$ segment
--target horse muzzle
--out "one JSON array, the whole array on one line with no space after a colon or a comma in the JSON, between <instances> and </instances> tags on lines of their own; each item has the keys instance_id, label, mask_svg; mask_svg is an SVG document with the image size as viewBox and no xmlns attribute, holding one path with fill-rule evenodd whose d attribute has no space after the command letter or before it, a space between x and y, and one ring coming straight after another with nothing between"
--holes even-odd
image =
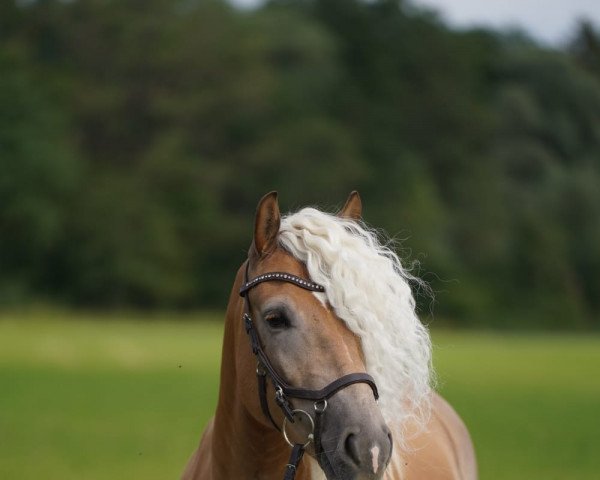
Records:
<instances>
[{"instance_id":1,"label":"horse muzzle","mask_svg":"<svg viewBox=\"0 0 600 480\"><path fill-rule=\"evenodd\" d=\"M317 459L328 480L374 480L381 479L391 458L393 445L391 433L384 421L378 409L356 410L349 412L347 408L339 408L324 418L322 438L322 449L317 455Z\"/></svg>"}]
</instances>

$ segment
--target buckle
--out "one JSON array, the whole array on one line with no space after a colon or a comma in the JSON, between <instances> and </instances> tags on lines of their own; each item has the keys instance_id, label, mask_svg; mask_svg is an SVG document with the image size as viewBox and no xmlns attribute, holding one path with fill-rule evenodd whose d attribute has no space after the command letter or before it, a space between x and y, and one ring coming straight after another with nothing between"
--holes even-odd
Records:
<instances>
[{"instance_id":1,"label":"buckle","mask_svg":"<svg viewBox=\"0 0 600 480\"><path fill-rule=\"evenodd\" d=\"M243 318L245 326L246 333L249 334L253 327L251 317L246 313L244 313Z\"/></svg>"},{"instance_id":2,"label":"buckle","mask_svg":"<svg viewBox=\"0 0 600 480\"><path fill-rule=\"evenodd\" d=\"M321 414L324 413L328 406L328 403L326 399L322 399L324 400L319 400L314 403L314 409L317 414Z\"/></svg>"},{"instance_id":3,"label":"buckle","mask_svg":"<svg viewBox=\"0 0 600 480\"><path fill-rule=\"evenodd\" d=\"M275 392L275 400L277 404L282 410L287 420L294 424L294 412L290 406L289 402L285 396L282 387L278 385Z\"/></svg>"}]
</instances>

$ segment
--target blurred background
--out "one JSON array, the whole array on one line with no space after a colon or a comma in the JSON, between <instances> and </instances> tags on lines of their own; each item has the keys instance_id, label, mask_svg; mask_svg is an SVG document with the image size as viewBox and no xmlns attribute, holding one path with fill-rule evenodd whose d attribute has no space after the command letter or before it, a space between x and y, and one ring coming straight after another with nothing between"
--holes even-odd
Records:
<instances>
[{"instance_id":1,"label":"blurred background","mask_svg":"<svg viewBox=\"0 0 600 480\"><path fill-rule=\"evenodd\" d=\"M257 200L268 191L278 189L283 212L311 204L334 211L354 188L362 193L365 222L385 230L398 241L399 253L432 288L436 297L419 296L419 311L433 330L441 389L466 419L478 447L483 478L592 479L600 467L596 452L600 439L590 422L600 403L600 359L600 23L600 8L595 1L470 2L465 0L236 0L0 0L0 478L35 478L40 470L52 478L177 478L216 402L222 317L235 272L247 254Z\"/></svg>"}]
</instances>

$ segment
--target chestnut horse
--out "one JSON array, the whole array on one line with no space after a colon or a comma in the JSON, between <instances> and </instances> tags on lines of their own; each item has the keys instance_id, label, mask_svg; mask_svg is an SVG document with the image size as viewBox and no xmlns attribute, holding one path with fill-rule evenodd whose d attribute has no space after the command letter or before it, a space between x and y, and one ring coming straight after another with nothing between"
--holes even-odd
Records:
<instances>
[{"instance_id":1,"label":"chestnut horse","mask_svg":"<svg viewBox=\"0 0 600 480\"><path fill-rule=\"evenodd\" d=\"M183 475L183 480L285 479L312 480L359 480L363 479L412 480L473 480L477 478L475 454L467 429L455 411L431 388L431 347L428 332L418 319L408 280L414 279L401 265L397 256L361 220L362 205L359 195L353 191L342 210L334 216L309 207L281 218L275 191L260 200L255 220L254 237L247 260L237 273L226 314L218 407Z\"/></svg>"}]
</instances>

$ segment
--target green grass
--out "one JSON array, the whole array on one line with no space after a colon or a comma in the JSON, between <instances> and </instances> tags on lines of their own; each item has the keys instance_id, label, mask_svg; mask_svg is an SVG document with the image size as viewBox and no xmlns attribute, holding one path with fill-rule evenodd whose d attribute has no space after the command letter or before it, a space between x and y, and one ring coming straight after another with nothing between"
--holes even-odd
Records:
<instances>
[{"instance_id":1,"label":"green grass","mask_svg":"<svg viewBox=\"0 0 600 480\"><path fill-rule=\"evenodd\" d=\"M570 480L599 478L600 456L597 452L600 444L600 336L551 335L500 335L469 333L445 333L434 336L437 345L435 359L440 378L440 390L450 400L469 426L477 449L481 479L561 479Z\"/></svg>"},{"instance_id":2,"label":"green grass","mask_svg":"<svg viewBox=\"0 0 600 480\"><path fill-rule=\"evenodd\" d=\"M40 478L51 479L157 479L178 478L216 404L221 336L221 325L201 317L170 321L166 318L155 318L150 324L124 318L60 318L56 315L51 318L19 318L5 314L0 322L0 479L13 480Z\"/></svg>"},{"instance_id":3,"label":"green grass","mask_svg":"<svg viewBox=\"0 0 600 480\"><path fill-rule=\"evenodd\" d=\"M222 330L217 315L153 316L150 322L142 322L140 316L122 315L103 316L41 311L0 315L0 479L157 479L178 478L216 404ZM596 479L600 470L600 434L598 418L600 409L600 336L503 335L461 332L434 332L435 358L441 391L462 415L474 436L482 479Z\"/></svg>"}]
</instances>

